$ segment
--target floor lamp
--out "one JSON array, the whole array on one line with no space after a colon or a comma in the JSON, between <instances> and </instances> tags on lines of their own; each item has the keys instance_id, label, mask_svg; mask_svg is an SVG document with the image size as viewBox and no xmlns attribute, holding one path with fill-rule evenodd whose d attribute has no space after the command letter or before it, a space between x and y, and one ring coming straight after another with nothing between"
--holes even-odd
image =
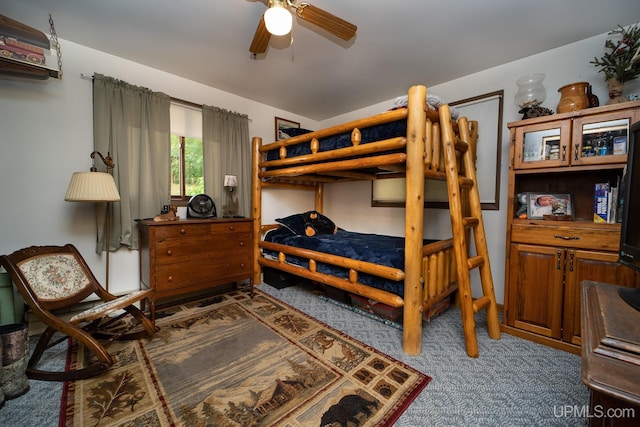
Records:
<instances>
[{"instance_id":1,"label":"floor lamp","mask_svg":"<svg viewBox=\"0 0 640 427\"><path fill-rule=\"evenodd\" d=\"M95 151L90 155L94 162L90 172L76 172L72 175L67 192L65 196L65 201L76 202L93 202L97 203L106 202L106 274L105 287L108 292L109 288L109 264L110 244L111 202L120 201L120 196L113 177L110 173L114 166L108 152L106 159L99 152ZM107 167L107 173L101 172L97 172L95 165L95 154L98 154Z\"/></svg>"}]
</instances>

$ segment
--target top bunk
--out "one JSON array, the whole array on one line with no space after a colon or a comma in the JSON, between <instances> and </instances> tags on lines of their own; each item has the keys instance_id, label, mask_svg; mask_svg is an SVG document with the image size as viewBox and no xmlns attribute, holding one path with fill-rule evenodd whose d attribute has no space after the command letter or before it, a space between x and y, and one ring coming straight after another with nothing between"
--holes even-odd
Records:
<instances>
[{"instance_id":1,"label":"top bunk","mask_svg":"<svg viewBox=\"0 0 640 427\"><path fill-rule=\"evenodd\" d=\"M443 156L438 129L441 114L436 108L442 104L438 97L428 97L425 86L414 86L409 89L403 106L378 114L316 131L293 129L287 131L291 137L263 145L261 138L254 138L254 155L257 160L261 182L274 185L281 184L327 183L356 180L370 180L403 177L408 167L419 167L426 178L445 180ZM447 105L447 120L456 115ZM455 120L452 125L457 128ZM472 126L478 126L471 121ZM414 142L414 147L409 146Z\"/></svg>"}]
</instances>

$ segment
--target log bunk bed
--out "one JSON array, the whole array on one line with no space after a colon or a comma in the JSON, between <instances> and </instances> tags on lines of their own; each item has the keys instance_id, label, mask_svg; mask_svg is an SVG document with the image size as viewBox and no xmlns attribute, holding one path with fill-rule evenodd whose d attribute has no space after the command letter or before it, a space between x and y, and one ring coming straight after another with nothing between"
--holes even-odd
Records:
<instances>
[{"instance_id":1,"label":"log bunk bed","mask_svg":"<svg viewBox=\"0 0 640 427\"><path fill-rule=\"evenodd\" d=\"M418 355L421 350L423 313L430 307L457 292L457 302L461 307L467 354L471 357L479 357L475 327L475 312L486 308L488 335L495 340L500 338L499 322L476 182L474 153L477 136L477 122L471 122L463 117L453 122L449 105L442 105L436 110L427 106L426 87L418 85L409 88L407 108L400 108L358 120L263 145L261 137L253 137L252 186L252 213L254 220L254 283L261 283L262 267L269 267L368 298L390 306L403 308L403 351L411 355ZM262 190L266 188L285 188L315 191L315 211L322 214L324 185L343 181L384 179L392 177L406 177L406 203L405 234L402 240L402 265L395 267L381 265L356 257L350 258L303 247L297 247L265 240L270 233L284 228L279 224L262 224ZM424 241L424 178L447 181L453 237L440 241ZM401 135L365 141L366 131L382 124L402 123ZM347 134L350 146L325 151L318 144L334 136ZM469 269L479 268L483 295L476 299L472 298ZM370 276L397 283L399 291L391 291L362 283ZM472 232L476 255L470 256L468 243ZM341 269L343 274L333 275L326 272L325 266ZM300 154L295 154L295 147L308 147Z\"/></svg>"}]
</instances>

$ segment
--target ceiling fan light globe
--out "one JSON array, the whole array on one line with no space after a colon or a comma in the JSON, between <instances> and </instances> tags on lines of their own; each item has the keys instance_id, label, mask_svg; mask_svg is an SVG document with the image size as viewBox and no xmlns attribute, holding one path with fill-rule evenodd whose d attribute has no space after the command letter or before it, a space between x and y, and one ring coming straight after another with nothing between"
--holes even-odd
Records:
<instances>
[{"instance_id":1,"label":"ceiling fan light globe","mask_svg":"<svg viewBox=\"0 0 640 427\"><path fill-rule=\"evenodd\" d=\"M265 11L264 16L265 25L270 33L276 36L286 35L291 31L292 25L292 15L287 9L279 5L274 5Z\"/></svg>"}]
</instances>

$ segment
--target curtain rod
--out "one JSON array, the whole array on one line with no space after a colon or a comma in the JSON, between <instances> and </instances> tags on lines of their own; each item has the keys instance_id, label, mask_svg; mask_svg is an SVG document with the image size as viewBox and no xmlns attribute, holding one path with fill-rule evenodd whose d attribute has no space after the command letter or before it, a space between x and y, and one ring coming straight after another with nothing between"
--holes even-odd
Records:
<instances>
[{"instance_id":1,"label":"curtain rod","mask_svg":"<svg viewBox=\"0 0 640 427\"><path fill-rule=\"evenodd\" d=\"M170 95L170 100L173 102L182 104L188 107L192 107L200 110L203 108L203 104L200 104L189 101L184 100L171 96ZM86 80L93 81L95 76L91 75L87 75L81 72L80 76L81 78ZM243 115L244 114L234 112L234 113L239 115ZM250 118L247 119L251 122L253 120Z\"/></svg>"}]
</instances>

